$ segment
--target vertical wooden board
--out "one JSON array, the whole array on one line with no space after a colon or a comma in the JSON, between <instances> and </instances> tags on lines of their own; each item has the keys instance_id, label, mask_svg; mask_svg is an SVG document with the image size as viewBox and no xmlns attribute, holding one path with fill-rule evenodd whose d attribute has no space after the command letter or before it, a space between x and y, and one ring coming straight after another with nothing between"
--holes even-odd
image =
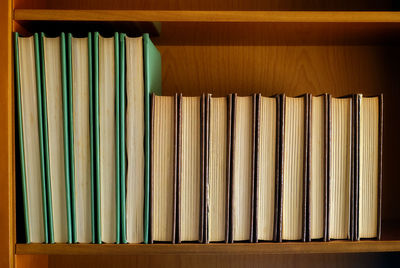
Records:
<instances>
[{"instance_id":1,"label":"vertical wooden board","mask_svg":"<svg viewBox=\"0 0 400 268\"><path fill-rule=\"evenodd\" d=\"M14 170L13 165L13 144L14 140L13 121L13 109L12 70L12 43L11 39L12 5L12 1L0 1L0 36L3 36L0 40L0 57L3 61L0 65L0 97L0 149L0 215L0 267L13 267L13 249L15 236L13 226L14 214L13 189Z\"/></svg>"}]
</instances>

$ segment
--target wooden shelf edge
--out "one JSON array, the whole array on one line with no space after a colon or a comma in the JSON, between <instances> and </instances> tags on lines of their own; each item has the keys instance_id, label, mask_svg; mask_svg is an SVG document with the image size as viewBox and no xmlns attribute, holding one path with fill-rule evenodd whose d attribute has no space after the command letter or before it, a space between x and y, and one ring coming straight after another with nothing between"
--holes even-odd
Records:
<instances>
[{"instance_id":1,"label":"wooden shelf edge","mask_svg":"<svg viewBox=\"0 0 400 268\"><path fill-rule=\"evenodd\" d=\"M154 10L70 10L48 9L14 9L14 20L21 21L147 21L170 22L290 22L319 23L396 23L400 22L400 12L384 11L285 11L176 11Z\"/></svg>"},{"instance_id":2,"label":"wooden shelf edge","mask_svg":"<svg viewBox=\"0 0 400 268\"><path fill-rule=\"evenodd\" d=\"M391 252L400 251L400 241L361 241L357 242L343 241L333 241L331 242L313 242L305 243L299 242L277 243L268 243L248 244L244 243L224 244L154 244L150 245L136 244L16 244L15 251L15 255L35 255L39 254L44 255L161 255L165 254L182 255L196 255L200 254L207 255L260 254L303 254L326 253L351 253L374 252Z\"/></svg>"}]
</instances>

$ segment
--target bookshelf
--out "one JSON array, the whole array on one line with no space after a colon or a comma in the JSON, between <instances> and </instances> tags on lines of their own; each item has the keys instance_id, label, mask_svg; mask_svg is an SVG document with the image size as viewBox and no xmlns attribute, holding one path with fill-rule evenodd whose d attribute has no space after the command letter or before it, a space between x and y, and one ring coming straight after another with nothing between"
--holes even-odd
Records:
<instances>
[{"instance_id":1,"label":"bookshelf","mask_svg":"<svg viewBox=\"0 0 400 268\"><path fill-rule=\"evenodd\" d=\"M282 267L297 265L363 263L381 260L375 253L400 251L400 204L397 191L400 187L398 178L396 153L400 150L399 133L400 113L396 105L399 98L400 81L398 67L400 60L400 13L391 0L375 1L308 1L277 0L259 1L227 0L219 1L206 0L180 1L139 1L117 0L112 2L87 0L13 0L0 2L0 33L4 38L0 40L0 88L0 145L0 236L0 267L81 267L105 265L109 267L154 266L163 265L169 267L190 265L196 267L203 265L230 267L258 266L268 261ZM335 96L345 95L356 91L368 95L384 92L384 136L382 240L353 242L343 241L300 243L221 244L141 245L62 245L20 244L17 238L21 223L17 222L15 184L16 176L15 149L13 66L13 48L11 33L15 31L27 34L34 32L84 31L98 29L110 34L114 30L130 33L147 30L163 56L163 93L167 95L178 92L191 96L208 91L219 97L234 92L243 95L258 92L268 95L284 92L289 95L298 95L305 92L316 94L327 92ZM370 253L361 258L351 253Z\"/></svg>"},{"instance_id":2,"label":"bookshelf","mask_svg":"<svg viewBox=\"0 0 400 268\"><path fill-rule=\"evenodd\" d=\"M207 245L199 244L181 244L173 245L163 244L141 245L132 244L122 245L113 244L107 245L97 245L81 244L69 245L57 244L53 245L39 244L32 245L22 244L17 244L16 249L16 254L20 255L27 254L68 255L96 255L100 254L107 255L168 255L172 254L177 255L183 254L184 255L196 254L209 255L228 255L243 254L247 255L262 254L305 254L328 253L351 253L374 252L390 252L399 250L399 241L371 241L353 242L333 241L329 243L311 242L305 244L302 242L280 243L266 243L254 244L248 243L222 244L211 244Z\"/></svg>"},{"instance_id":3,"label":"bookshelf","mask_svg":"<svg viewBox=\"0 0 400 268\"><path fill-rule=\"evenodd\" d=\"M342 22L351 23L396 23L400 22L400 14L397 12L365 12L355 11L351 12L337 11L233 11L184 11L176 10L172 11L168 10L73 10L43 9L15 9L14 14L14 20L28 20L33 21L37 20L48 21L142 21L183 22L263 22L288 23L292 22L303 23L338 23Z\"/></svg>"}]
</instances>

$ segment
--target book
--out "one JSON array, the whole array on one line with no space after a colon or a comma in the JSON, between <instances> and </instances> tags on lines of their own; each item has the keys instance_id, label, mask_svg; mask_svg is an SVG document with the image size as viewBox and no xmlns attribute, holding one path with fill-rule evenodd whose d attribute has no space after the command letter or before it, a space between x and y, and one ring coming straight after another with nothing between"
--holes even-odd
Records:
<instances>
[{"instance_id":1,"label":"book","mask_svg":"<svg viewBox=\"0 0 400 268\"><path fill-rule=\"evenodd\" d=\"M225 97L213 97L208 93L206 100L205 151L205 179L205 187L204 191L206 196L204 200L205 204L204 221L205 221L204 238L204 243L215 242L223 242L227 243L229 238L229 216L230 184L231 162L231 124L232 94Z\"/></svg>"},{"instance_id":2,"label":"book","mask_svg":"<svg viewBox=\"0 0 400 268\"><path fill-rule=\"evenodd\" d=\"M144 241L144 181L144 121L144 95L143 52L143 44L142 37L128 37L124 34L120 34L121 54L121 102L121 187L121 197L122 235L124 243L140 243Z\"/></svg>"},{"instance_id":3,"label":"book","mask_svg":"<svg viewBox=\"0 0 400 268\"><path fill-rule=\"evenodd\" d=\"M254 179L255 147L255 143L256 107L256 95L239 97L235 94L233 95L232 116L232 163L231 180L230 229L230 242L241 241L253 241L253 221Z\"/></svg>"},{"instance_id":4,"label":"book","mask_svg":"<svg viewBox=\"0 0 400 268\"><path fill-rule=\"evenodd\" d=\"M69 157L68 118L67 79L67 75L65 37L64 33L56 37L48 37L41 33L40 43L41 45L41 65L43 101L43 126L45 157L46 167L47 191L49 231L49 243L72 243L71 215L70 198Z\"/></svg>"},{"instance_id":5,"label":"book","mask_svg":"<svg viewBox=\"0 0 400 268\"><path fill-rule=\"evenodd\" d=\"M359 93L333 99L329 93L316 96L305 94L298 97L277 96L265 97L258 94L240 97L235 94L224 97L212 97L211 93L195 97L161 96L161 56L147 35L136 37L115 33L113 37L103 37L96 33L78 38L62 33L56 37L35 34L31 37L21 37L15 33L15 74L18 141L16 145L20 164L22 197L27 243L98 243L211 242L306 241L381 239L383 112L383 95L367 97Z\"/></svg>"},{"instance_id":6,"label":"book","mask_svg":"<svg viewBox=\"0 0 400 268\"><path fill-rule=\"evenodd\" d=\"M179 243L186 241L192 241L203 242L204 194L204 148L205 104L205 95L198 97L184 97L179 94L178 103L178 151L177 192L177 219L176 223L177 227L176 241Z\"/></svg>"},{"instance_id":7,"label":"book","mask_svg":"<svg viewBox=\"0 0 400 268\"><path fill-rule=\"evenodd\" d=\"M281 163L281 183L280 210L279 214L280 218L280 224L279 241L286 240L298 240L305 241L307 234L307 198L309 177L308 173L309 161L309 127L310 95L306 94L298 97L287 97L282 94L281 145L281 152L282 156Z\"/></svg>"},{"instance_id":8,"label":"book","mask_svg":"<svg viewBox=\"0 0 400 268\"><path fill-rule=\"evenodd\" d=\"M309 175L310 177L308 206L309 208L309 233L308 240L317 240L321 239L327 242L328 232L328 189L330 178L330 143L331 145L330 136L331 131L330 118L330 110L331 96L328 94L324 94L317 96L312 96L310 109L310 168Z\"/></svg>"},{"instance_id":9,"label":"book","mask_svg":"<svg viewBox=\"0 0 400 268\"><path fill-rule=\"evenodd\" d=\"M254 242L263 241L276 241L278 237L278 229L279 219L278 215L279 195L279 153L280 134L279 130L280 118L280 108L281 104L279 95L272 97L265 97L257 93L256 106L257 106L256 125L255 173L254 188Z\"/></svg>"},{"instance_id":10,"label":"book","mask_svg":"<svg viewBox=\"0 0 400 268\"><path fill-rule=\"evenodd\" d=\"M361 94L357 94L355 99L356 101L354 107L356 120L355 121L355 134L356 138L355 147L355 168L354 189L355 193L354 196L355 200L354 209L355 216L354 225L354 240L359 240L364 238L371 239L380 239L381 233L381 214L382 192L382 172L383 114L383 95L370 97L366 97Z\"/></svg>"},{"instance_id":11,"label":"book","mask_svg":"<svg viewBox=\"0 0 400 268\"><path fill-rule=\"evenodd\" d=\"M101 37L97 31L94 34L94 117L95 139L95 172L96 176L95 181L96 187L97 243L120 243L120 165L119 161L120 155L119 136L120 138L119 85L119 36L116 32L113 37Z\"/></svg>"},{"instance_id":12,"label":"book","mask_svg":"<svg viewBox=\"0 0 400 268\"><path fill-rule=\"evenodd\" d=\"M120 158L121 180L121 216L122 226L121 231L123 243L137 243L148 242L149 215L149 185L150 145L149 141L150 137L150 94L155 93L161 96L161 55L151 41L148 34L138 37L129 37L125 34L120 34L120 53L121 57L120 64L120 112L121 124L120 138L121 154Z\"/></svg>"},{"instance_id":13,"label":"book","mask_svg":"<svg viewBox=\"0 0 400 268\"><path fill-rule=\"evenodd\" d=\"M144 97L145 135L145 144L144 142L145 150L145 189L144 198L145 196L144 205L144 243L148 243L149 223L149 214L150 176L150 106L150 94L154 93L160 96L162 92L161 61L161 55L150 39L149 34L145 33L143 36L143 50L144 72L144 87L145 93Z\"/></svg>"},{"instance_id":14,"label":"book","mask_svg":"<svg viewBox=\"0 0 400 268\"><path fill-rule=\"evenodd\" d=\"M332 98L330 106L331 126L331 140L330 177L328 189L329 202L328 205L328 220L329 224L328 233L328 239L352 239L353 214L353 164L354 154L353 145L353 96L347 96L340 98Z\"/></svg>"},{"instance_id":15,"label":"book","mask_svg":"<svg viewBox=\"0 0 400 268\"><path fill-rule=\"evenodd\" d=\"M152 93L151 102L151 131L150 178L150 212L149 243L158 242L170 242L175 243L176 227L176 211L177 189L178 127L178 95L172 96L158 96Z\"/></svg>"},{"instance_id":16,"label":"book","mask_svg":"<svg viewBox=\"0 0 400 268\"><path fill-rule=\"evenodd\" d=\"M68 87L69 127L70 172L71 192L72 239L74 243L95 243L95 234L94 173L94 154L93 111L92 51L92 33L88 33L87 36L78 38L69 33L67 37L67 45Z\"/></svg>"},{"instance_id":17,"label":"book","mask_svg":"<svg viewBox=\"0 0 400 268\"><path fill-rule=\"evenodd\" d=\"M26 243L48 243L47 208L47 202L45 176L45 166L44 155L43 134L42 103L39 37L37 33L29 37L22 37L16 32L14 36L16 101L17 109L17 127L20 162L22 194L23 207L24 211L24 226L26 238Z\"/></svg>"}]
</instances>

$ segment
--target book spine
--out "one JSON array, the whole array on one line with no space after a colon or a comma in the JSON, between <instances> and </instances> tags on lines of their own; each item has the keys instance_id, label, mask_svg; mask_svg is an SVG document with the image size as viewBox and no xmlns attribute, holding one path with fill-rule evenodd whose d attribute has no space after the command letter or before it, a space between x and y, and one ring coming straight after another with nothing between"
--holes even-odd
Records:
<instances>
[{"instance_id":1,"label":"book spine","mask_svg":"<svg viewBox=\"0 0 400 268\"><path fill-rule=\"evenodd\" d=\"M154 175L151 171L154 165L154 135L155 117L154 113L155 105L155 94L153 93L150 98L150 147L149 162L150 166L149 167L150 171L149 184L149 213L148 234L148 241L146 241L150 244L153 244L153 217L154 217L153 213L153 209L154 187Z\"/></svg>"},{"instance_id":2,"label":"book spine","mask_svg":"<svg viewBox=\"0 0 400 268\"><path fill-rule=\"evenodd\" d=\"M313 123L312 116L313 111L312 108L313 98L312 94L307 94L310 96L309 99L309 105L308 128L309 132L308 139L309 150L307 164L308 162L308 174L307 172L308 180L308 185L306 194L307 194L306 202L307 206L306 221L307 226L306 241L308 242L312 241L311 230L311 177L311 170L312 150L312 127Z\"/></svg>"},{"instance_id":3,"label":"book spine","mask_svg":"<svg viewBox=\"0 0 400 268\"><path fill-rule=\"evenodd\" d=\"M254 130L253 153L253 182L252 186L253 186L252 192L253 200L253 218L254 216L253 225L253 234L252 240L254 243L258 243L258 215L259 197L258 193L259 185L259 150L260 128L260 113L261 107L260 109L261 94L257 94L255 97L254 107L255 109L253 126Z\"/></svg>"},{"instance_id":4,"label":"book spine","mask_svg":"<svg viewBox=\"0 0 400 268\"><path fill-rule=\"evenodd\" d=\"M209 244L209 230L208 226L209 220L209 163L210 141L210 110L211 94L207 94L205 97L205 121L204 126L205 124L204 151L204 213L204 221L203 225L204 225L203 239L204 243Z\"/></svg>"},{"instance_id":5,"label":"book spine","mask_svg":"<svg viewBox=\"0 0 400 268\"><path fill-rule=\"evenodd\" d=\"M304 111L305 115L304 122L304 157L303 180L303 215L302 238L302 242L311 241L310 232L310 217L309 196L310 174L310 162L311 158L310 141L311 136L310 132L311 132L310 128L311 124L311 94L306 94L304 97Z\"/></svg>"},{"instance_id":6,"label":"book spine","mask_svg":"<svg viewBox=\"0 0 400 268\"><path fill-rule=\"evenodd\" d=\"M227 152L227 156L226 179L226 205L225 210L226 208L225 223L225 243L231 242L230 241L231 216L231 184L232 162L232 108L233 102L232 98L234 97L230 93L227 97Z\"/></svg>"},{"instance_id":7,"label":"book spine","mask_svg":"<svg viewBox=\"0 0 400 268\"><path fill-rule=\"evenodd\" d=\"M115 32L114 37L114 65L115 71L114 69L115 75L115 107L116 129L115 138L116 136L116 151L115 153L116 157L115 162L116 170L116 193L115 191L116 213L116 244L120 244L120 183L121 179L120 174L120 103L119 70L119 60L120 62L119 55L119 34Z\"/></svg>"},{"instance_id":8,"label":"book spine","mask_svg":"<svg viewBox=\"0 0 400 268\"><path fill-rule=\"evenodd\" d=\"M360 116L360 108L359 97L357 94L353 94L352 97L352 147L352 151L351 168L352 172L351 181L351 203L350 226L350 238L348 239L355 241L359 239L357 235L358 223L358 219L357 221L359 211L358 208L358 191L359 169L359 134L360 126L359 122Z\"/></svg>"},{"instance_id":9,"label":"book spine","mask_svg":"<svg viewBox=\"0 0 400 268\"><path fill-rule=\"evenodd\" d=\"M282 228L283 212L282 214L283 206L283 186L284 168L283 170L284 164L284 152L285 122L286 101L286 97L283 93L280 97L281 103L280 110L279 135L280 139L279 148L280 151L279 156L279 184L278 182L279 192L278 190L279 195L278 212L279 221L278 228L278 242L282 242Z\"/></svg>"},{"instance_id":10,"label":"book spine","mask_svg":"<svg viewBox=\"0 0 400 268\"><path fill-rule=\"evenodd\" d=\"M172 242L173 244L177 243L178 239L178 219L179 215L178 205L179 187L178 189L179 184L180 164L179 166L180 158L179 160L180 150L180 125L179 127L180 121L180 102L181 94L175 94L174 101L174 170L173 203L173 219Z\"/></svg>"},{"instance_id":11,"label":"book spine","mask_svg":"<svg viewBox=\"0 0 400 268\"><path fill-rule=\"evenodd\" d=\"M281 113L282 100L280 95L275 95L276 107L276 135L275 158L275 184L274 217L274 226L273 241L279 241L280 218L280 175L281 169L280 156L281 152L280 148L281 140L281 130L280 130L282 114Z\"/></svg>"},{"instance_id":12,"label":"book spine","mask_svg":"<svg viewBox=\"0 0 400 268\"><path fill-rule=\"evenodd\" d=\"M121 187L120 196L120 203L121 211L120 209L121 219L121 243L127 243L127 237L126 226L127 222L126 215L126 156L125 133L125 122L126 118L125 115L126 111L125 106L125 98L126 94L125 79L126 72L125 67L125 40L126 34L122 33L119 36L120 58L120 74L119 78L120 82L120 108L119 112L120 116L120 179L120 189Z\"/></svg>"},{"instance_id":13,"label":"book spine","mask_svg":"<svg viewBox=\"0 0 400 268\"><path fill-rule=\"evenodd\" d=\"M378 141L379 145L378 152L378 206L377 221L378 219L377 226L377 240L381 240L381 233L382 225L381 227L382 207L382 190L383 168L383 164L382 166L383 156L383 94L381 94L377 97L379 97L379 116L378 137Z\"/></svg>"},{"instance_id":14,"label":"book spine","mask_svg":"<svg viewBox=\"0 0 400 268\"><path fill-rule=\"evenodd\" d=\"M94 108L93 101L94 97L93 86L93 75L92 77L93 71L92 52L93 46L92 33L88 32L88 55L89 89L89 121L90 149L90 179L91 201L91 225L92 239L92 243L96 243L96 221L95 214L96 210L95 189L96 186L95 181L95 158L94 153L95 149L94 126L95 126L94 121Z\"/></svg>"},{"instance_id":15,"label":"book spine","mask_svg":"<svg viewBox=\"0 0 400 268\"><path fill-rule=\"evenodd\" d=\"M254 242L258 241L257 237L258 233L257 227L258 217L257 213L258 203L257 187L258 185L258 171L259 147L258 149L259 143L259 132L260 128L259 125L260 103L259 105L260 99L260 94L253 94L253 104L252 131L253 135L252 136L252 170L251 193L251 198L250 235L250 242Z\"/></svg>"},{"instance_id":16,"label":"book spine","mask_svg":"<svg viewBox=\"0 0 400 268\"><path fill-rule=\"evenodd\" d=\"M23 129L22 109L21 90L20 72L19 68L20 63L19 58L19 45L18 40L20 35L16 32L14 35L14 55L15 65L14 63L15 71L15 88L17 96L16 95L17 101L17 111L18 111L17 115L18 123L16 127L18 128L18 143L17 144L19 147L21 171L21 180L22 194L24 213L24 224L26 240L28 244L31 242L30 235L28 207L27 194L26 180L25 159L24 152ZM47 231L46 234L47 237Z\"/></svg>"},{"instance_id":17,"label":"book spine","mask_svg":"<svg viewBox=\"0 0 400 268\"><path fill-rule=\"evenodd\" d=\"M52 204L51 191L51 187L49 155L48 131L47 114L46 86L46 80L44 56L44 40L45 36L44 33L41 33L40 40L40 45L38 44L40 48L40 58L41 60L37 59L40 63L40 70L41 78L42 82L40 96L38 93L38 103L39 101L39 97L42 105L42 113L39 115L42 122L43 144L44 152L44 156L45 176L44 174L46 188L47 200L48 227L48 235L49 243L54 243L53 213Z\"/></svg>"},{"instance_id":18,"label":"book spine","mask_svg":"<svg viewBox=\"0 0 400 268\"><path fill-rule=\"evenodd\" d=\"M48 190L49 185L47 184L46 177L47 172L45 160L46 149L45 146L45 135L47 135L47 132L45 132L43 119L44 107L42 96L42 88L41 63L41 59L40 55L41 53L39 41L39 36L36 32L34 35L35 51L35 62L36 80L37 96L38 106L39 136L41 163L42 190L43 213L44 223L45 243L51 243L51 239L52 231L50 231L50 225L48 220L51 216L48 211L48 201L50 198Z\"/></svg>"},{"instance_id":19,"label":"book spine","mask_svg":"<svg viewBox=\"0 0 400 268\"><path fill-rule=\"evenodd\" d=\"M100 190L100 176L99 172L100 168L100 154L99 156L100 149L100 145L99 112L99 33L95 31L94 36L94 54L93 52L94 57L93 61L94 65L94 100L94 140L95 146L94 150L95 162L95 189L96 221L96 235L97 243L101 245L101 232L100 209L100 197L101 199Z\"/></svg>"},{"instance_id":20,"label":"book spine","mask_svg":"<svg viewBox=\"0 0 400 268\"><path fill-rule=\"evenodd\" d=\"M331 123L332 125L331 118L331 94L325 94L324 101L324 133L324 155L325 153L324 162L325 175L324 182L324 236L323 241L329 241L329 211L330 207L329 204L330 196L330 192L331 156Z\"/></svg>"},{"instance_id":21,"label":"book spine","mask_svg":"<svg viewBox=\"0 0 400 268\"><path fill-rule=\"evenodd\" d=\"M176 160L176 171L177 169L176 178L176 238L175 243L181 243L181 223L180 219L181 207L181 174L182 166L181 168L182 156L182 128L181 124L182 110L181 111L182 103L182 94L177 95L177 122L176 126L177 134L177 141L176 139L177 144L176 149L177 153Z\"/></svg>"},{"instance_id":22,"label":"book spine","mask_svg":"<svg viewBox=\"0 0 400 268\"><path fill-rule=\"evenodd\" d=\"M145 109L144 113L145 119L145 135L144 139L145 159L145 190L144 197L145 195L144 210L144 243L147 244L149 232L148 233L149 217L149 190L150 162L149 158L150 150L150 94L154 92L156 94L161 96L161 56L159 52L149 38L149 34L145 33L142 38L143 42L143 57L144 85L144 105Z\"/></svg>"},{"instance_id":23,"label":"book spine","mask_svg":"<svg viewBox=\"0 0 400 268\"><path fill-rule=\"evenodd\" d=\"M357 93L356 98L357 103L356 108L356 118L356 142L355 146L356 150L356 163L355 169L356 167L355 178L355 211L356 211L355 218L355 236L354 240L358 241L359 239L360 241L359 230L359 194L360 172L360 164L359 166L360 158L360 119L362 95Z\"/></svg>"},{"instance_id":24,"label":"book spine","mask_svg":"<svg viewBox=\"0 0 400 268\"><path fill-rule=\"evenodd\" d=\"M233 217L233 209L234 211L233 202L233 190L234 184L233 186L234 180L233 182L234 172L233 164L235 161L235 142L234 144L235 136L235 131L234 131L236 124L236 115L235 111L236 107L237 95L236 93L232 95L231 118L231 130L230 128L231 136L231 158L230 165L231 167L230 178L229 197L230 195L229 202L230 211L229 216L229 243L233 243L234 241Z\"/></svg>"},{"instance_id":25,"label":"book spine","mask_svg":"<svg viewBox=\"0 0 400 268\"><path fill-rule=\"evenodd\" d=\"M72 243L77 243L77 232L76 209L75 186L75 172L74 149L74 132L73 113L73 109L74 105L73 103L72 70L72 34L68 32L67 37L67 60L68 80L67 78L68 86L68 112L69 134L69 145L70 149L69 153L70 165L69 164L70 170L70 187L71 205L72 239Z\"/></svg>"},{"instance_id":26,"label":"book spine","mask_svg":"<svg viewBox=\"0 0 400 268\"><path fill-rule=\"evenodd\" d=\"M65 33L61 33L60 37L61 57L61 68L62 96L63 118L64 157L65 175L65 189L67 216L68 243L73 243L72 234L71 206L71 200L70 177L70 170L69 163L70 165L69 140L69 136L68 111L67 74L67 69L66 56L67 58L66 49L66 44Z\"/></svg>"},{"instance_id":27,"label":"book spine","mask_svg":"<svg viewBox=\"0 0 400 268\"><path fill-rule=\"evenodd\" d=\"M205 241L203 235L204 235L205 203L205 172L206 166L205 162L206 132L206 95L202 94L200 101L200 158L200 195L199 228L199 240L198 242L202 243Z\"/></svg>"}]
</instances>

